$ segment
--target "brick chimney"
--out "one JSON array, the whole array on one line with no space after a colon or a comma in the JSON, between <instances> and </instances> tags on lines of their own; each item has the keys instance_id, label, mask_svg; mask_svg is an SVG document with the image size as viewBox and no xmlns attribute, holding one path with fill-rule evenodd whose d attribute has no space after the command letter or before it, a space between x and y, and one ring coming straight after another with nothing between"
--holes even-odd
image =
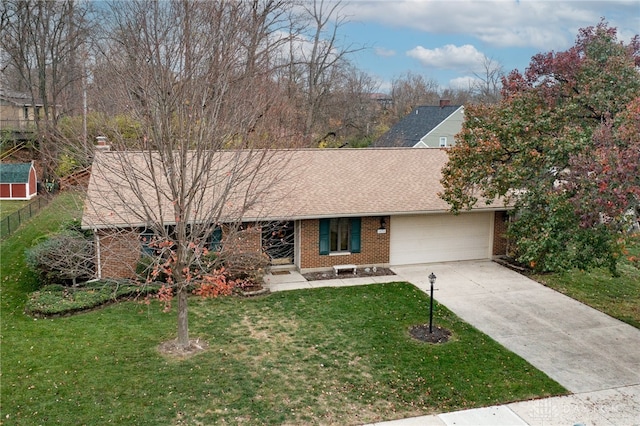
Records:
<instances>
[{"instance_id":1,"label":"brick chimney","mask_svg":"<svg viewBox=\"0 0 640 426\"><path fill-rule=\"evenodd\" d=\"M451 101L448 99L440 99L439 104L440 108L442 108L446 106L450 106Z\"/></svg>"},{"instance_id":2,"label":"brick chimney","mask_svg":"<svg viewBox=\"0 0 640 426\"><path fill-rule=\"evenodd\" d=\"M96 140L95 150L105 151L109 151L111 146L107 145L107 138L104 136L98 136L97 135Z\"/></svg>"}]
</instances>

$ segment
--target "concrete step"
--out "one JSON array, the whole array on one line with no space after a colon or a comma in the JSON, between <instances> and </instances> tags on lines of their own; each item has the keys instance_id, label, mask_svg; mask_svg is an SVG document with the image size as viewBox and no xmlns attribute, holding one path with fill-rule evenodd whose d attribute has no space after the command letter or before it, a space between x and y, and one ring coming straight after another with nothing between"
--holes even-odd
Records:
<instances>
[{"instance_id":1,"label":"concrete step","mask_svg":"<svg viewBox=\"0 0 640 426\"><path fill-rule=\"evenodd\" d=\"M297 271L297 269L295 265L291 264L284 264L280 265L272 265L270 269L271 273L281 273L286 272Z\"/></svg>"}]
</instances>

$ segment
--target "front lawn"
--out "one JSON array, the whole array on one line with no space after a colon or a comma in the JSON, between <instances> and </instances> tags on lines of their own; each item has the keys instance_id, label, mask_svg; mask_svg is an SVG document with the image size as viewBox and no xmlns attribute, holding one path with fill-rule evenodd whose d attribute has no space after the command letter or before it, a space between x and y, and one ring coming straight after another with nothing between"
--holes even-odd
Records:
<instances>
[{"instance_id":1,"label":"front lawn","mask_svg":"<svg viewBox=\"0 0 640 426\"><path fill-rule=\"evenodd\" d=\"M628 248L628 252L619 262L620 277L613 277L607 269L597 269L587 272L577 270L563 273L534 275L532 278L556 290L635 327L640 329L640 261L628 259L640 258L640 236L636 236Z\"/></svg>"},{"instance_id":2,"label":"front lawn","mask_svg":"<svg viewBox=\"0 0 640 426\"><path fill-rule=\"evenodd\" d=\"M435 346L410 339L408 326L428 321L428 296L407 282L336 289L332 288L283 292L256 299L230 297L216 300L190 299L191 335L209 341L208 351L184 361L164 358L157 350L157 344L175 335L175 313L163 313L160 306L127 302L71 317L42 320L24 317L3 325L2 366L2 418L9 423L42 424L66 423L72 415L75 424L240 424L299 424L304 423L357 424L493 404L565 393L563 387L438 305L437 323L454 331L451 342Z\"/></svg>"},{"instance_id":3,"label":"front lawn","mask_svg":"<svg viewBox=\"0 0 640 426\"><path fill-rule=\"evenodd\" d=\"M176 336L175 312L164 313L159 303L120 302L97 310L68 317L40 319L23 314L28 295L39 287L34 275L24 268L24 250L42 235L57 229L60 223L78 215L78 197L63 193L26 225L0 244L1 264L0 423L5 424L68 424L71 418L74 424L359 424L566 393L563 388L520 358L459 319L440 304L436 306L435 324L449 328L454 333L448 344L432 345L410 339L408 327L428 321L428 296L407 282L347 288L331 288L282 292L255 299L232 297L210 300L195 298L190 299L190 336L207 340L210 349L187 360L164 358L157 350L158 344Z\"/></svg>"}]
</instances>

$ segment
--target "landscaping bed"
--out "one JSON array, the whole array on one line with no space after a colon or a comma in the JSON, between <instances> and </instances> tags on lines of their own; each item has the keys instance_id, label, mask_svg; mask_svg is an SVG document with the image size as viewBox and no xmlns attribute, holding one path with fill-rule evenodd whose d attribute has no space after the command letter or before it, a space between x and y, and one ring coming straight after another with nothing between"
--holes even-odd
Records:
<instances>
[{"instance_id":1,"label":"landscaping bed","mask_svg":"<svg viewBox=\"0 0 640 426\"><path fill-rule=\"evenodd\" d=\"M160 285L148 285L142 286L129 281L104 280L87 283L77 287L71 287L53 284L45 286L39 290L29 294L25 307L25 313L35 317L52 317L69 315L92 310L99 307L125 299L144 299L147 295L156 294Z\"/></svg>"},{"instance_id":2,"label":"landscaping bed","mask_svg":"<svg viewBox=\"0 0 640 426\"><path fill-rule=\"evenodd\" d=\"M367 277L396 275L391 269L379 267L373 268L368 267L364 268L356 268L356 274L352 274L351 270L342 272L337 276L333 270L314 272L302 274L307 281L322 280L344 278Z\"/></svg>"}]
</instances>

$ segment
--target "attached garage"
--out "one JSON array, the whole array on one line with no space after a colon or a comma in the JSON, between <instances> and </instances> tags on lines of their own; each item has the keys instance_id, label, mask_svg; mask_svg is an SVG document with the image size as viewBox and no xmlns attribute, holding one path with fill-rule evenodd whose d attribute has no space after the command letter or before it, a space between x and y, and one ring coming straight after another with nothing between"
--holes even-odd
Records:
<instances>
[{"instance_id":1,"label":"attached garage","mask_svg":"<svg viewBox=\"0 0 640 426\"><path fill-rule=\"evenodd\" d=\"M446 214L433 214L392 216L390 230L390 265L400 265L450 261L485 259L492 257L492 244L494 212L471 212L458 215Z\"/></svg>"}]
</instances>

